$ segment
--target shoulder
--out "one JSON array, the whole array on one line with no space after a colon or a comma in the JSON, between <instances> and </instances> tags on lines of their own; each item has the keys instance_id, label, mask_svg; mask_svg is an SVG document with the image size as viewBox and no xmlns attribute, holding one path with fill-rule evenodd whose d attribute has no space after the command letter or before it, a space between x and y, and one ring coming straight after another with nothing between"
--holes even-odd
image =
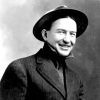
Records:
<instances>
[{"instance_id":1,"label":"shoulder","mask_svg":"<svg viewBox=\"0 0 100 100\"><path fill-rule=\"evenodd\" d=\"M1 83L6 82L11 82L11 81L15 83L15 82L19 80L20 81L24 80L25 81L27 77L27 74L28 70L31 70L31 65L34 70L35 68L33 64L35 63L35 59L34 55L32 55L27 57L17 59L11 62L7 67L1 79Z\"/></svg>"},{"instance_id":2,"label":"shoulder","mask_svg":"<svg viewBox=\"0 0 100 100\"><path fill-rule=\"evenodd\" d=\"M77 87L84 89L83 88L83 87L86 88L86 83L83 76L85 75L84 72L85 74L85 69L82 69L82 64L80 64L78 60L74 57L75 58L68 59L67 62L66 61L69 71L68 69L69 76L74 82L75 84L76 82Z\"/></svg>"},{"instance_id":3,"label":"shoulder","mask_svg":"<svg viewBox=\"0 0 100 100\"><path fill-rule=\"evenodd\" d=\"M20 58L13 61L8 65L4 73L5 74L14 73L15 74L22 73L20 74L25 74L29 71L33 70L34 71L37 65L36 63L37 55L40 55L39 53L40 51L40 49L37 53L29 56ZM12 75L13 74L11 74L11 75Z\"/></svg>"},{"instance_id":4,"label":"shoulder","mask_svg":"<svg viewBox=\"0 0 100 100\"><path fill-rule=\"evenodd\" d=\"M13 61L8 65L11 66L26 66L35 65L38 54L40 56L41 55L40 52L41 51L40 49L37 53L29 56L17 59Z\"/></svg>"},{"instance_id":5,"label":"shoulder","mask_svg":"<svg viewBox=\"0 0 100 100\"><path fill-rule=\"evenodd\" d=\"M66 63L68 67L72 72L70 72L74 74L73 75L77 76L75 77L84 78L82 77L86 74L84 74L86 71L84 67L76 57L72 57L74 58L70 58L66 60Z\"/></svg>"},{"instance_id":6,"label":"shoulder","mask_svg":"<svg viewBox=\"0 0 100 100\"><path fill-rule=\"evenodd\" d=\"M13 61L8 65L6 69L4 74L8 74L7 75L11 73L12 76L12 72L14 74L23 74L21 73L26 74L27 67L28 69L31 64L33 65L35 61L35 59L34 55L31 55L31 56L20 58Z\"/></svg>"},{"instance_id":7,"label":"shoulder","mask_svg":"<svg viewBox=\"0 0 100 100\"><path fill-rule=\"evenodd\" d=\"M22 65L21 66L26 64L31 63L35 61L35 57L36 56L33 55L29 56L17 59L11 62L10 65L20 65L18 66Z\"/></svg>"}]
</instances>

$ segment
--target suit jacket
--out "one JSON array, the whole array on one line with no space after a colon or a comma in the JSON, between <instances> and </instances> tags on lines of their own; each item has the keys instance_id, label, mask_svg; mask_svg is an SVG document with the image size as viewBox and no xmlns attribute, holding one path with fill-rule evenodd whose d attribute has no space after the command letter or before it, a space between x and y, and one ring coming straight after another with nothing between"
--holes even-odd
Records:
<instances>
[{"instance_id":1,"label":"suit jacket","mask_svg":"<svg viewBox=\"0 0 100 100\"><path fill-rule=\"evenodd\" d=\"M65 69L66 81L67 91L65 91L64 87L59 80L59 76L56 70L55 66L53 62L50 58L48 54L47 56L44 51L46 50L42 49L36 54L25 58L22 58L12 62L7 68L1 80L0 87L0 100L84 100L82 99L83 91L83 85L78 76L76 73L67 67ZM67 58L66 63L68 65L65 65L70 67L70 64L72 61L68 61L68 59ZM67 62L71 62L69 63Z\"/></svg>"}]
</instances>

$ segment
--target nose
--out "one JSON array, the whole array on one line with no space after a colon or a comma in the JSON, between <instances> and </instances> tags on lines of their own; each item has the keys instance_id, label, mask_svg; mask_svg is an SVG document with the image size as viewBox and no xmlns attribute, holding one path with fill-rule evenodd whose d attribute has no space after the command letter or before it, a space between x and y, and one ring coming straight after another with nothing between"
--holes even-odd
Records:
<instances>
[{"instance_id":1,"label":"nose","mask_svg":"<svg viewBox=\"0 0 100 100\"><path fill-rule=\"evenodd\" d=\"M70 37L69 32L67 32L64 37L63 40L65 43L69 43L70 41Z\"/></svg>"}]
</instances>

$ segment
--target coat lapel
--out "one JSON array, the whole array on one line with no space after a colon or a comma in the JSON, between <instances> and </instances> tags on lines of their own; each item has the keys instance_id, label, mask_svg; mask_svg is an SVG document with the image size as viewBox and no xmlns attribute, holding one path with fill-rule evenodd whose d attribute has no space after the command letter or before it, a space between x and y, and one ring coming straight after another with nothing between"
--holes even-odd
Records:
<instances>
[{"instance_id":1,"label":"coat lapel","mask_svg":"<svg viewBox=\"0 0 100 100\"><path fill-rule=\"evenodd\" d=\"M65 73L66 73L66 79L67 81L66 81L66 85L67 85L67 94L69 95L67 97L68 100L74 100L74 98L76 98L75 96L76 96L75 91L77 91L79 86L79 81L78 81L79 79L78 79L78 76L74 69L73 69L73 67L76 67L77 64L76 63L75 60L73 58L70 58L70 59L69 58L68 59L66 59L66 65L67 67L66 70L65 70L66 72ZM73 93L74 93L74 94ZM76 100L76 99L75 100Z\"/></svg>"},{"instance_id":2,"label":"coat lapel","mask_svg":"<svg viewBox=\"0 0 100 100\"><path fill-rule=\"evenodd\" d=\"M48 55L44 55L42 51L40 51L36 56L36 60L37 66L36 64L37 67L36 68L37 72L42 76L40 77L43 77L48 83L49 84L54 88L65 98L66 95L65 90L63 84L59 81L59 77L58 72L57 72L55 67L53 63L50 59L46 59L49 58ZM74 82L75 78L74 80L75 74L73 74L73 71L68 68L72 66L69 62L68 59L70 58L67 58L66 63L65 67L66 65L65 72L66 80L67 92L67 96L69 99L72 93L73 95L73 91L75 80Z\"/></svg>"},{"instance_id":3,"label":"coat lapel","mask_svg":"<svg viewBox=\"0 0 100 100\"><path fill-rule=\"evenodd\" d=\"M37 63L38 65L36 69L43 78L51 85L52 85L52 87L56 89L63 97L65 97L65 93L63 84L61 84L61 82L59 80L59 76L53 63L52 62L52 61L41 58L37 58Z\"/></svg>"}]
</instances>

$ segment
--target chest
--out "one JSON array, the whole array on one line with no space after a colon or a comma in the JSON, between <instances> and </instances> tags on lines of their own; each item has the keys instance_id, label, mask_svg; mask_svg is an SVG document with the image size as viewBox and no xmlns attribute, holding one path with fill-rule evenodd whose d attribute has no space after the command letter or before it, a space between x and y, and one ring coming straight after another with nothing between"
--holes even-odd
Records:
<instances>
[{"instance_id":1,"label":"chest","mask_svg":"<svg viewBox=\"0 0 100 100\"><path fill-rule=\"evenodd\" d=\"M28 90L31 95L32 96L37 98L37 100L43 99L44 100L64 100L65 96L65 95L67 92L67 100L73 100L75 99L71 99L75 96L76 86L77 82L76 81L75 76L72 71L67 71L67 69L65 73L66 75L66 85L67 89L66 89L66 93L65 93L64 80L64 76L63 71L56 71L55 68L54 64L46 61L47 62L38 63L37 68L36 66L36 70L35 68L33 73L33 67L30 68L32 68L29 72L30 75L28 76L31 76L30 81L28 81L29 86ZM30 94L29 96L30 98Z\"/></svg>"},{"instance_id":2,"label":"chest","mask_svg":"<svg viewBox=\"0 0 100 100\"><path fill-rule=\"evenodd\" d=\"M64 74L62 70L57 70L59 81L60 81L63 86L64 84Z\"/></svg>"}]
</instances>

